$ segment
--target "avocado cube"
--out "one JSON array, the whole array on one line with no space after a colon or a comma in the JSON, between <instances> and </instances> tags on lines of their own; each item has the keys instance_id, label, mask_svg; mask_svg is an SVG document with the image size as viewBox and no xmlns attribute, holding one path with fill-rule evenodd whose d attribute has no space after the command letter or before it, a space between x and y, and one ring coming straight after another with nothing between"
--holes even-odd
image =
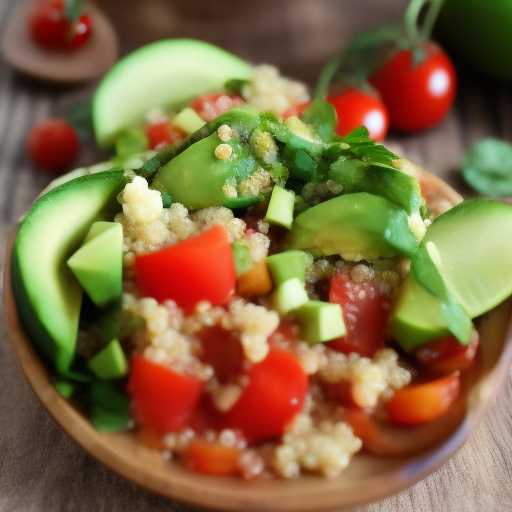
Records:
<instances>
[{"instance_id":1,"label":"avocado cube","mask_svg":"<svg viewBox=\"0 0 512 512\"><path fill-rule=\"evenodd\" d=\"M319 301L309 301L299 307L296 312L296 316L301 326L301 338L310 343L314 343L325 342L345 335L346 331L341 306L337 304Z\"/></svg>"},{"instance_id":2,"label":"avocado cube","mask_svg":"<svg viewBox=\"0 0 512 512\"><path fill-rule=\"evenodd\" d=\"M236 243L231 244L231 250L232 250L235 272L237 278L241 275L248 271L252 268L253 264L248 247L240 243L234 242Z\"/></svg>"},{"instance_id":3,"label":"avocado cube","mask_svg":"<svg viewBox=\"0 0 512 512\"><path fill-rule=\"evenodd\" d=\"M307 261L307 255L303 251L297 250L289 250L267 257L267 262L274 284L276 288L286 281L297 277L303 285L305 282L305 272Z\"/></svg>"},{"instance_id":4,"label":"avocado cube","mask_svg":"<svg viewBox=\"0 0 512 512\"><path fill-rule=\"evenodd\" d=\"M298 308L309 300L303 284L299 278L292 278L280 284L273 294L274 307L280 315L285 315Z\"/></svg>"},{"instance_id":5,"label":"avocado cube","mask_svg":"<svg viewBox=\"0 0 512 512\"><path fill-rule=\"evenodd\" d=\"M202 127L205 123L203 119L190 107L186 107L177 114L172 121L172 125L177 128L178 128L187 134L193 133Z\"/></svg>"},{"instance_id":6,"label":"avocado cube","mask_svg":"<svg viewBox=\"0 0 512 512\"><path fill-rule=\"evenodd\" d=\"M120 297L122 292L122 249L123 239L122 226L117 222L94 222L81 247L68 259L67 264L95 305L102 307L106 306Z\"/></svg>"},{"instance_id":7,"label":"avocado cube","mask_svg":"<svg viewBox=\"0 0 512 512\"><path fill-rule=\"evenodd\" d=\"M292 192L278 186L274 186L271 196L266 215L264 219L265 222L282 226L290 230L293 222L293 214L295 199L295 194Z\"/></svg>"},{"instance_id":8,"label":"avocado cube","mask_svg":"<svg viewBox=\"0 0 512 512\"><path fill-rule=\"evenodd\" d=\"M128 364L126 358L119 342L117 339L113 339L110 343L94 356L88 360L87 365L94 375L103 380L110 380L119 378L125 376L128 372Z\"/></svg>"}]
</instances>

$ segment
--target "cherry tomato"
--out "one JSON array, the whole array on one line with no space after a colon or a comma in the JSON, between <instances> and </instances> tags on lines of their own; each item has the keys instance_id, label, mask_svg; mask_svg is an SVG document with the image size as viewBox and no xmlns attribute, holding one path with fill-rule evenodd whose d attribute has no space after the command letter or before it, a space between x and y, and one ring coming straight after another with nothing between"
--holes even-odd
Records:
<instances>
[{"instance_id":1,"label":"cherry tomato","mask_svg":"<svg viewBox=\"0 0 512 512\"><path fill-rule=\"evenodd\" d=\"M327 97L327 101L331 103L335 108L338 119L338 123L335 130L337 134L343 136L360 126L365 126L368 130L370 138L379 141L383 140L387 134L389 122L389 117L386 107L382 101L370 95L350 87L337 96L333 96Z\"/></svg>"},{"instance_id":2,"label":"cherry tomato","mask_svg":"<svg viewBox=\"0 0 512 512\"><path fill-rule=\"evenodd\" d=\"M291 354L282 350L271 348L266 358L261 362L254 365L247 374L249 383L236 403L226 414L224 420L225 428L240 429L250 443L275 437L283 434L285 427L297 413L301 411L308 388L308 377L297 358Z\"/></svg>"},{"instance_id":3,"label":"cherry tomato","mask_svg":"<svg viewBox=\"0 0 512 512\"><path fill-rule=\"evenodd\" d=\"M300 118L302 114L302 113L311 103L312 102L308 102L300 104L299 104L292 107L285 111L282 116L283 120L293 116Z\"/></svg>"},{"instance_id":4,"label":"cherry tomato","mask_svg":"<svg viewBox=\"0 0 512 512\"><path fill-rule=\"evenodd\" d=\"M384 343L386 336L388 312L389 306L388 297L384 294L370 281L356 283L345 275L339 274L332 277L329 294L329 301L341 305L347 333L344 337L329 342L328 346L340 352L345 353L355 352L366 357L372 357L377 350L384 347Z\"/></svg>"},{"instance_id":5,"label":"cherry tomato","mask_svg":"<svg viewBox=\"0 0 512 512\"><path fill-rule=\"evenodd\" d=\"M194 439L188 445L181 459L185 466L191 470L203 473L219 475L228 475L238 473L238 460L241 450L236 447L229 447L215 442L211 443L201 439Z\"/></svg>"},{"instance_id":6,"label":"cherry tomato","mask_svg":"<svg viewBox=\"0 0 512 512\"><path fill-rule=\"evenodd\" d=\"M456 92L456 75L454 67L450 59L439 46L427 40L421 47L425 54L425 59L417 64L413 62L413 53L409 50L402 50L397 53L370 77L370 82L379 92L389 112L390 120L390 126L395 129L405 131L415 131L428 128L440 122L445 116L453 104Z\"/></svg>"},{"instance_id":7,"label":"cherry tomato","mask_svg":"<svg viewBox=\"0 0 512 512\"><path fill-rule=\"evenodd\" d=\"M462 370L470 366L475 357L479 343L479 338L478 333L475 329L472 333L469 344L465 346L460 344L456 338L452 336L447 336L430 342L420 346L414 350L413 355L422 366L438 374L447 374Z\"/></svg>"},{"instance_id":8,"label":"cherry tomato","mask_svg":"<svg viewBox=\"0 0 512 512\"><path fill-rule=\"evenodd\" d=\"M155 429L161 433L178 431L182 428L198 403L204 384L200 379L191 376L178 373L162 365L153 362L141 356L135 356L132 361L128 390L133 399L132 404L135 417L146 429Z\"/></svg>"},{"instance_id":9,"label":"cherry tomato","mask_svg":"<svg viewBox=\"0 0 512 512\"><path fill-rule=\"evenodd\" d=\"M208 301L213 305L223 305L234 292L236 281L233 259L227 230L224 226L216 225L199 235L152 253L136 256L135 261L135 269L139 284L144 294L154 298L159 302L169 299L174 300L180 307L189 310L202 300Z\"/></svg>"},{"instance_id":10,"label":"cherry tomato","mask_svg":"<svg viewBox=\"0 0 512 512\"><path fill-rule=\"evenodd\" d=\"M396 391L393 396L385 405L386 410L392 423L412 425L424 423L431 421L441 416L446 413L455 399L458 395L460 390L460 380L457 372L448 376L432 381L424 383L410 385Z\"/></svg>"},{"instance_id":11,"label":"cherry tomato","mask_svg":"<svg viewBox=\"0 0 512 512\"><path fill-rule=\"evenodd\" d=\"M79 151L79 140L74 130L66 121L59 119L50 119L33 125L28 134L27 139L27 152L36 165L44 170L51 171L57 171L70 164L76 157Z\"/></svg>"},{"instance_id":12,"label":"cherry tomato","mask_svg":"<svg viewBox=\"0 0 512 512\"><path fill-rule=\"evenodd\" d=\"M176 133L172 129L169 120L166 120L161 122L148 124L145 128L145 132L149 140L150 149L156 149L158 150L168 145L173 144L179 140Z\"/></svg>"},{"instance_id":13,"label":"cherry tomato","mask_svg":"<svg viewBox=\"0 0 512 512\"><path fill-rule=\"evenodd\" d=\"M239 96L232 96L222 93L211 93L200 96L191 103L190 107L197 112L202 119L207 122L214 119L228 111L245 103L245 100Z\"/></svg>"},{"instance_id":14,"label":"cherry tomato","mask_svg":"<svg viewBox=\"0 0 512 512\"><path fill-rule=\"evenodd\" d=\"M91 33L91 25L89 15L82 14L76 24L64 18L64 4L63 0L49 0L51 1L36 2L30 12L28 20L29 33L34 42L42 46L49 48L60 48L75 49L80 47L85 44L90 37Z\"/></svg>"}]
</instances>

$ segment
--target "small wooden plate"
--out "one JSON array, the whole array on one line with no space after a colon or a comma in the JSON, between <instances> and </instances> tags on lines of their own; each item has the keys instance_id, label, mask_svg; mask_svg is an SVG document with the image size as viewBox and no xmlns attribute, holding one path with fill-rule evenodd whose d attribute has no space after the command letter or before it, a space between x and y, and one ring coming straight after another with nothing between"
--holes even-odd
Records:
<instances>
[{"instance_id":1,"label":"small wooden plate","mask_svg":"<svg viewBox=\"0 0 512 512\"><path fill-rule=\"evenodd\" d=\"M481 420L491 404L512 363L512 333L510 326L512 299L508 300L481 318L478 323L481 342L481 368L473 376L464 396L440 422L414 427L407 436L409 442L417 443L418 439L426 438L422 454L389 457L362 453L356 455L348 467L338 478L328 479L313 475L305 475L295 480L273 479L248 482L236 477L216 477L193 473L183 468L178 462L165 460L160 453L140 445L132 431L110 434L100 433L93 428L82 412L60 396L52 385L49 373L28 339L19 320L12 293L10 274L11 243L7 256L4 277L4 296L7 313L7 326L17 358L28 381L41 403L68 434L94 458L117 473L145 488L170 498L209 508L232 511L315 512L331 510L384 498L412 485L433 472L454 455ZM418 177L430 190L454 203L461 201L461 196L438 178L423 172Z\"/></svg>"},{"instance_id":2,"label":"small wooden plate","mask_svg":"<svg viewBox=\"0 0 512 512\"><path fill-rule=\"evenodd\" d=\"M89 13L91 20L92 32L89 41L81 48L74 50L51 50L40 47L31 40L27 27L27 17L30 7L34 4L34 0L21 0L14 5L13 11L6 25L1 42L1 51L6 61L14 68L22 73L38 79L54 83L71 84L86 81L101 75L111 68L118 58L118 43L115 31L109 20L95 5L91 5Z\"/></svg>"}]
</instances>

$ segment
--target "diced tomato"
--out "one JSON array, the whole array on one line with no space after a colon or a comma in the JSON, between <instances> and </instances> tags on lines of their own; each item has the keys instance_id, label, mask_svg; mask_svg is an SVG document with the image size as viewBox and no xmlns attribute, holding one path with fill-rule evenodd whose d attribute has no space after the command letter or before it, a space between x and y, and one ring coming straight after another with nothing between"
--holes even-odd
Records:
<instances>
[{"instance_id":1,"label":"diced tomato","mask_svg":"<svg viewBox=\"0 0 512 512\"><path fill-rule=\"evenodd\" d=\"M347 333L344 337L329 342L328 346L342 353L356 352L365 357L372 357L377 350L383 347L386 336L387 321L389 305L387 296L378 290L371 282L355 283L345 275L338 274L332 277L329 294L329 301L341 305Z\"/></svg>"},{"instance_id":2,"label":"diced tomato","mask_svg":"<svg viewBox=\"0 0 512 512\"><path fill-rule=\"evenodd\" d=\"M178 373L165 366L155 363L141 356L135 356L132 361L128 391L132 398L132 405L134 414L138 422L148 429L155 429L162 433L178 431L183 427L197 404L204 385L203 381L195 377Z\"/></svg>"},{"instance_id":3,"label":"diced tomato","mask_svg":"<svg viewBox=\"0 0 512 512\"><path fill-rule=\"evenodd\" d=\"M455 399L458 395L460 390L460 380L457 372L448 376L432 381L424 383L411 385L396 391L391 399L385 404L385 408L389 416L389 420L393 423L411 425L425 423L433 420L441 416L446 413Z\"/></svg>"},{"instance_id":4,"label":"diced tomato","mask_svg":"<svg viewBox=\"0 0 512 512\"><path fill-rule=\"evenodd\" d=\"M242 365L244 358L243 349L239 337L232 331L227 331L218 325L204 330L199 333L199 337L203 348L203 360L213 367L217 380L222 384L232 382L242 371Z\"/></svg>"},{"instance_id":5,"label":"diced tomato","mask_svg":"<svg viewBox=\"0 0 512 512\"><path fill-rule=\"evenodd\" d=\"M300 118L302 114L302 112L312 103L310 102L304 102L306 103L299 104L292 107L285 111L282 116L283 120L293 116Z\"/></svg>"},{"instance_id":6,"label":"diced tomato","mask_svg":"<svg viewBox=\"0 0 512 512\"><path fill-rule=\"evenodd\" d=\"M195 439L190 442L185 451L181 459L185 466L191 470L198 472L217 475L228 475L238 473L238 458L241 452L240 448L225 446L216 442L211 443L200 439Z\"/></svg>"},{"instance_id":7,"label":"diced tomato","mask_svg":"<svg viewBox=\"0 0 512 512\"><path fill-rule=\"evenodd\" d=\"M448 336L434 340L419 347L414 350L413 355L422 366L438 374L448 374L465 369L474 361L479 343L479 337L478 333L475 329L472 334L468 345L461 345L456 338L452 336Z\"/></svg>"},{"instance_id":8,"label":"diced tomato","mask_svg":"<svg viewBox=\"0 0 512 512\"><path fill-rule=\"evenodd\" d=\"M138 432L137 438L140 443L148 448L161 451L165 449L165 445L163 441L162 432L154 428L148 428L142 427Z\"/></svg>"},{"instance_id":9,"label":"diced tomato","mask_svg":"<svg viewBox=\"0 0 512 512\"><path fill-rule=\"evenodd\" d=\"M224 421L225 428L240 429L249 442L255 442L275 437L283 434L285 427L302 408L308 388L308 377L297 358L291 354L282 350L272 348L267 356L262 362L255 364L247 374L249 383L239 399L230 411L226 413Z\"/></svg>"},{"instance_id":10,"label":"diced tomato","mask_svg":"<svg viewBox=\"0 0 512 512\"><path fill-rule=\"evenodd\" d=\"M191 103L190 107L197 112L202 119L207 122L212 120L224 113L245 103L245 100L239 96L230 96L224 93L210 93L200 96Z\"/></svg>"},{"instance_id":11,"label":"diced tomato","mask_svg":"<svg viewBox=\"0 0 512 512\"><path fill-rule=\"evenodd\" d=\"M173 144L179 140L175 133L172 129L169 120L167 120L157 123L151 123L145 126L145 132L149 140L149 145L151 149L160 149L165 146Z\"/></svg>"},{"instance_id":12,"label":"diced tomato","mask_svg":"<svg viewBox=\"0 0 512 512\"><path fill-rule=\"evenodd\" d=\"M246 272L238 277L236 287L238 295L245 296L259 296L268 294L271 290L273 285L268 266L265 259L258 262L253 263L253 266Z\"/></svg>"},{"instance_id":13,"label":"diced tomato","mask_svg":"<svg viewBox=\"0 0 512 512\"><path fill-rule=\"evenodd\" d=\"M182 308L190 310L200 301L208 301L213 305L223 305L234 292L236 281L233 259L227 230L224 226L216 225L199 235L152 253L136 256L135 261L135 269L139 284L145 296L152 297L161 302L167 299L173 299Z\"/></svg>"}]
</instances>

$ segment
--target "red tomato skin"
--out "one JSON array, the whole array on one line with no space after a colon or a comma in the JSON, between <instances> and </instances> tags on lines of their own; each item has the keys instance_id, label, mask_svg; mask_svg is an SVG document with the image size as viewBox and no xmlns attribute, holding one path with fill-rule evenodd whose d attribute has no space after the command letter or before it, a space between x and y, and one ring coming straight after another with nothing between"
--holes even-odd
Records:
<instances>
[{"instance_id":1,"label":"red tomato skin","mask_svg":"<svg viewBox=\"0 0 512 512\"><path fill-rule=\"evenodd\" d=\"M198 96L190 105L191 108L197 112L204 121L208 122L214 119L228 111L245 103L245 100L241 97L236 95L234 96L230 96L224 93L211 93Z\"/></svg>"},{"instance_id":2,"label":"red tomato skin","mask_svg":"<svg viewBox=\"0 0 512 512\"><path fill-rule=\"evenodd\" d=\"M64 0L51 0L49 1L37 2L32 8L29 14L28 21L28 27L30 35L33 41L39 45L47 48L60 49L75 49L80 47L87 42L91 34L91 25L89 16L83 13L75 24L64 18L63 8Z\"/></svg>"},{"instance_id":3,"label":"red tomato skin","mask_svg":"<svg viewBox=\"0 0 512 512\"><path fill-rule=\"evenodd\" d=\"M135 270L139 284L144 295L152 297L161 302L171 298L182 308L189 311L200 301L208 301L213 305L224 305L235 291L236 280L232 253L226 228L217 224L199 235L152 253L136 256L135 261Z\"/></svg>"},{"instance_id":4,"label":"red tomato skin","mask_svg":"<svg viewBox=\"0 0 512 512\"><path fill-rule=\"evenodd\" d=\"M169 120L157 123L153 123L146 125L145 130L144 130L148 138L149 142L150 149L160 149L165 146L170 145L176 142L177 138L173 135L170 124Z\"/></svg>"},{"instance_id":5,"label":"red tomato skin","mask_svg":"<svg viewBox=\"0 0 512 512\"><path fill-rule=\"evenodd\" d=\"M283 113L282 119L284 120L290 117L294 116L300 118L304 110L310 106L311 102L304 102L306 103L299 104L292 107L291 107Z\"/></svg>"},{"instance_id":6,"label":"red tomato skin","mask_svg":"<svg viewBox=\"0 0 512 512\"><path fill-rule=\"evenodd\" d=\"M353 88L348 88L337 96L327 96L327 101L332 104L335 108L338 120L335 130L338 135L344 136L360 126L364 126L368 129L370 138L379 141L383 140L387 134L389 123L389 116L385 104L377 98Z\"/></svg>"},{"instance_id":7,"label":"red tomato skin","mask_svg":"<svg viewBox=\"0 0 512 512\"><path fill-rule=\"evenodd\" d=\"M261 362L254 365L247 374L249 383L236 403L226 414L224 418L224 428L240 429L248 441L252 443L283 435L285 427L302 408L308 388L308 378L296 356L282 350L272 348L265 359Z\"/></svg>"},{"instance_id":8,"label":"red tomato skin","mask_svg":"<svg viewBox=\"0 0 512 512\"><path fill-rule=\"evenodd\" d=\"M429 128L440 122L450 109L455 99L457 79L454 67L450 59L438 45L429 41L422 44L422 48L426 53L426 59L418 65L413 65L413 53L409 50L401 50L370 77L370 82L380 93L383 101L388 108L390 119L390 126L394 129L408 132L417 131Z\"/></svg>"},{"instance_id":9,"label":"red tomato skin","mask_svg":"<svg viewBox=\"0 0 512 512\"><path fill-rule=\"evenodd\" d=\"M395 424L410 425L415 425L429 422L441 416L446 413L453 402L460 392L460 381L458 372L452 374L433 381L417 384L410 385L395 392L393 396L385 405L386 412L388 413L390 422Z\"/></svg>"},{"instance_id":10,"label":"red tomato skin","mask_svg":"<svg viewBox=\"0 0 512 512\"><path fill-rule=\"evenodd\" d=\"M162 433L179 431L184 425L198 403L204 384L200 379L191 376L178 373L162 365L153 362L139 355L133 358L131 366L128 391L132 398L132 406L135 418L146 428L155 429Z\"/></svg>"},{"instance_id":11,"label":"red tomato skin","mask_svg":"<svg viewBox=\"0 0 512 512\"><path fill-rule=\"evenodd\" d=\"M373 357L376 351L385 346L389 305L387 297L379 291L371 282L355 283L346 275L339 274L332 277L329 294L329 302L340 304L342 308L344 320L347 331L345 336L327 343L330 348L346 354L355 352L365 357ZM360 299L360 291L364 291L364 298Z\"/></svg>"},{"instance_id":12,"label":"red tomato skin","mask_svg":"<svg viewBox=\"0 0 512 512\"><path fill-rule=\"evenodd\" d=\"M446 336L417 347L413 352L414 357L426 369L440 375L445 375L468 368L474 361L477 351L479 343L479 337L478 333L475 329L472 333L469 344L465 346L460 344L456 338L452 336Z\"/></svg>"},{"instance_id":13,"label":"red tomato skin","mask_svg":"<svg viewBox=\"0 0 512 512\"><path fill-rule=\"evenodd\" d=\"M66 121L59 119L50 119L33 125L29 131L27 138L27 152L36 165L42 169L50 172L57 171L70 164L77 157L79 150L79 140L74 130Z\"/></svg>"}]
</instances>

